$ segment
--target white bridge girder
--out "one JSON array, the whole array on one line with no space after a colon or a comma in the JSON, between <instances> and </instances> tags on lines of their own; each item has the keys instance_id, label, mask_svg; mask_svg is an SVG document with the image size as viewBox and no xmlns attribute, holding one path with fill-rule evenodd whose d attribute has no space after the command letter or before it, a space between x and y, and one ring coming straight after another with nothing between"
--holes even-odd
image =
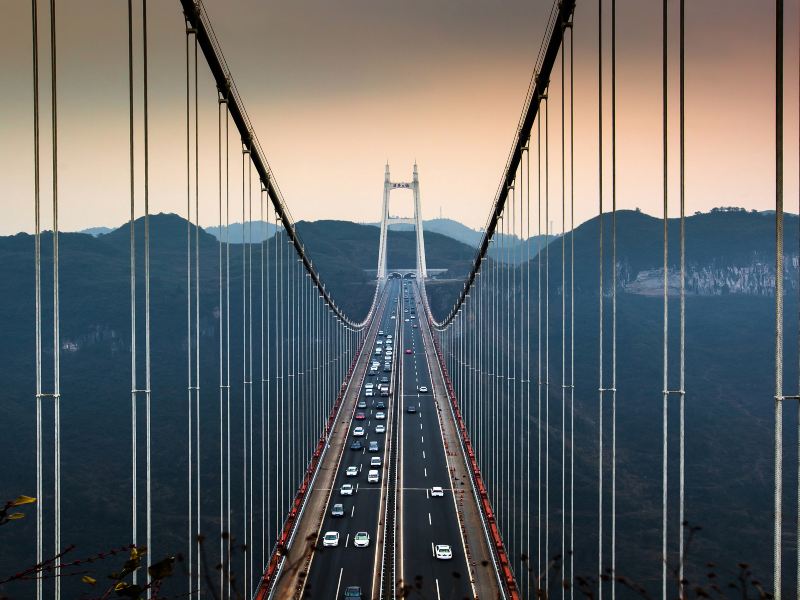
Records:
<instances>
[{"instance_id":1,"label":"white bridge girder","mask_svg":"<svg viewBox=\"0 0 800 600\"><path fill-rule=\"evenodd\" d=\"M378 262L377 278L384 281L387 277L387 239L389 226L395 224L414 224L416 235L416 278L422 280L427 279L427 270L424 243L419 183L417 166L415 162L413 169L413 177L411 182L391 182L389 164L386 165L384 187ZM413 192L414 204L414 218L392 216L389 214L390 194L394 189L409 189Z\"/></svg>"}]
</instances>

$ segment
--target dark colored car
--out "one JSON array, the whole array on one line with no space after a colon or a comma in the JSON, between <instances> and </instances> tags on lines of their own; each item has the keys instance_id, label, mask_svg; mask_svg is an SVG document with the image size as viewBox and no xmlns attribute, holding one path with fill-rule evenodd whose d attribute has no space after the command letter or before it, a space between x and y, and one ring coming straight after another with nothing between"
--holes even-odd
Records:
<instances>
[{"instance_id":1,"label":"dark colored car","mask_svg":"<svg viewBox=\"0 0 800 600\"><path fill-rule=\"evenodd\" d=\"M355 440L351 443L350 448L352 450L361 450L363 449L363 445L361 441L359 440Z\"/></svg>"},{"instance_id":2,"label":"dark colored car","mask_svg":"<svg viewBox=\"0 0 800 600\"><path fill-rule=\"evenodd\" d=\"M377 401L375 405L375 408L378 409L385 409L385 402L383 401Z\"/></svg>"},{"instance_id":3,"label":"dark colored car","mask_svg":"<svg viewBox=\"0 0 800 600\"><path fill-rule=\"evenodd\" d=\"M361 399L358 403L357 407L360 409L364 409L367 408L367 404L366 401L362 400Z\"/></svg>"},{"instance_id":4,"label":"dark colored car","mask_svg":"<svg viewBox=\"0 0 800 600\"><path fill-rule=\"evenodd\" d=\"M365 417L365 413L361 412L357 412L355 416L355 420L365 420L366 416Z\"/></svg>"},{"instance_id":5,"label":"dark colored car","mask_svg":"<svg viewBox=\"0 0 800 600\"><path fill-rule=\"evenodd\" d=\"M407 408L407 413L411 414L412 413L416 413L416 408L414 405L410 404L409 404Z\"/></svg>"},{"instance_id":6,"label":"dark colored car","mask_svg":"<svg viewBox=\"0 0 800 600\"><path fill-rule=\"evenodd\" d=\"M388 383L389 381L388 377L384 376L380 379L381 384L382 383Z\"/></svg>"},{"instance_id":7,"label":"dark colored car","mask_svg":"<svg viewBox=\"0 0 800 600\"><path fill-rule=\"evenodd\" d=\"M368 451L371 452L379 452L379 445L377 441L370 441Z\"/></svg>"},{"instance_id":8,"label":"dark colored car","mask_svg":"<svg viewBox=\"0 0 800 600\"><path fill-rule=\"evenodd\" d=\"M357 586L348 586L344 592L343 598L362 598L361 588Z\"/></svg>"}]
</instances>

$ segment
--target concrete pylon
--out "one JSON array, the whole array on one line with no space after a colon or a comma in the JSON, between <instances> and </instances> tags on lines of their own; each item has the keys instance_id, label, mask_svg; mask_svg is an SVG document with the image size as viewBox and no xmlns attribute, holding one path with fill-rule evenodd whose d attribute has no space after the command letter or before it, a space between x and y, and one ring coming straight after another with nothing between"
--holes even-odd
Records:
<instances>
[{"instance_id":1,"label":"concrete pylon","mask_svg":"<svg viewBox=\"0 0 800 600\"><path fill-rule=\"evenodd\" d=\"M414 225L416 234L416 277L420 280L427 278L427 274L422 217L417 164L414 164L412 182L392 182L388 162L385 168L384 190L383 195L377 276L378 280L385 280L387 276L387 245L388 229L390 225L404 223ZM414 201L414 218L407 218L391 217L389 212L391 191L395 189L408 189L412 190Z\"/></svg>"}]
</instances>

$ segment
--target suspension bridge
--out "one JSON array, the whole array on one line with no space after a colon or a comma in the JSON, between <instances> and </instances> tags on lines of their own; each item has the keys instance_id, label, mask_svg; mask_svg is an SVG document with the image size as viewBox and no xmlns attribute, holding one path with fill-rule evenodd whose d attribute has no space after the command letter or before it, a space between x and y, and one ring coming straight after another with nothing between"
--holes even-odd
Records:
<instances>
[{"instance_id":1,"label":"suspension bridge","mask_svg":"<svg viewBox=\"0 0 800 600\"><path fill-rule=\"evenodd\" d=\"M637 589L618 573L617 392L617 172L616 133L617 8L615 0L554 2L513 139L475 256L447 311L430 294L437 256L426 256L421 207L424 179L415 163L410 181L394 181L386 165L374 291L365 316L349 315L307 249L254 128L202 1L176 2L185 24L173 33L185 39L185 112L174 117L185 125L185 211L181 313L153 315L151 293L161 264L151 260L149 93L147 0L127 0L127 22L130 180L116 195L130 205L128 325L124 352L130 356L129 389L119 390L131 418L114 432L128 450L125 498L130 545L148 548L144 567L130 576L147 597L157 597L151 568L161 552L181 555L184 570L169 583L171 593L211 598L442 598L632 597L687 597L687 481L686 420L691 418L691 391L686 387L685 72L685 2L662 3L662 75L663 247L660 336L651 349L660 355L659 407L661 437L653 442L660 462L657 543L639 560L651 562L657 576ZM21 553L54 576L36 577L25 597L75 597L64 576L65 483L80 466L62 459L62 415L78 400L61 391L68 343L61 337L58 92L72 83L57 78L59 13L70 10L62 2L32 0L30 27L34 168L33 321L35 422L15 425L35 428L35 537ZM775 14L775 229L775 387L762 398L774 406L774 458L773 573L768 588L775 597L800 595L796 510L784 511L795 498L784 486L798 477L784 471L783 408L800 397L784 389L784 323L797 319L784 313L784 5L779 0L763 5ZM586 14L596 20L598 163L598 235L591 251L600 276L592 283L593 323L576 323L575 306L591 284L576 285L575 208L576 150L574 42ZM164 430L153 419L154 406L167 399L184 403L183 482L159 481L153 440ZM180 323L184 387L160 394L153 386L153 346L164 318ZM214 190L201 183L199 112L216 106ZM414 225L415 265L389 266L391 224ZM576 329L591 326L596 331L598 364L592 373L576 372ZM221 235L208 255L200 222L201 200L213 196ZM597 448L589 473L577 451L576 420L592 420ZM168 538L158 529L167 485L181 485L188 501L171 509ZM390 194L413 193L414 217L390 217ZM274 235L255 243L250 227L255 217L275 228ZM590 536L576 535L577 504L595 527ZM244 223L244 244L230 243L231 217ZM199 81L212 77L215 95L202 95ZM515 245L534 236L556 236L548 243ZM590 386L591 398L576 402L580 382ZM594 565L591 573L576 572L576 560ZM670 170L679 170L678 186L670 185ZM43 214L52 216L52 229L43 229ZM667 225L677 209L677 229Z\"/></svg>"}]
</instances>

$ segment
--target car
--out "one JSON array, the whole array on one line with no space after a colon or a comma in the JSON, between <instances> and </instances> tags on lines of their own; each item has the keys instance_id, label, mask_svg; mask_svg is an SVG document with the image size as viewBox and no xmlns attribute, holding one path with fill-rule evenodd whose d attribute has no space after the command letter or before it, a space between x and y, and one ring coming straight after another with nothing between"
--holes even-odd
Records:
<instances>
[{"instance_id":1,"label":"car","mask_svg":"<svg viewBox=\"0 0 800 600\"><path fill-rule=\"evenodd\" d=\"M380 395L383 397L387 397L390 395L388 386L383 388L382 387Z\"/></svg>"},{"instance_id":2,"label":"car","mask_svg":"<svg viewBox=\"0 0 800 600\"><path fill-rule=\"evenodd\" d=\"M359 471L357 466L348 466L346 470L346 476L350 477L357 476L358 476Z\"/></svg>"},{"instance_id":3,"label":"car","mask_svg":"<svg viewBox=\"0 0 800 600\"><path fill-rule=\"evenodd\" d=\"M405 309L404 312L407 313L410 311L407 309Z\"/></svg>"},{"instance_id":4,"label":"car","mask_svg":"<svg viewBox=\"0 0 800 600\"><path fill-rule=\"evenodd\" d=\"M360 427L355 427L353 431L353 436L358 437L362 437L365 435L365 431L363 427L359 426Z\"/></svg>"},{"instance_id":5,"label":"car","mask_svg":"<svg viewBox=\"0 0 800 600\"><path fill-rule=\"evenodd\" d=\"M355 420L365 420L366 416L365 413L361 412L357 412L355 415Z\"/></svg>"},{"instance_id":6,"label":"car","mask_svg":"<svg viewBox=\"0 0 800 600\"><path fill-rule=\"evenodd\" d=\"M380 478L379 471L376 469L371 469L368 473L368 483L378 483Z\"/></svg>"},{"instance_id":7,"label":"car","mask_svg":"<svg viewBox=\"0 0 800 600\"><path fill-rule=\"evenodd\" d=\"M373 389L374 385L372 382L369 382L365 384L365 389ZM379 365L374 365L377 366Z\"/></svg>"},{"instance_id":8,"label":"car","mask_svg":"<svg viewBox=\"0 0 800 600\"><path fill-rule=\"evenodd\" d=\"M371 457L369 466L374 467L379 467L382 465L382 461L381 457L377 456Z\"/></svg>"},{"instance_id":9,"label":"car","mask_svg":"<svg viewBox=\"0 0 800 600\"><path fill-rule=\"evenodd\" d=\"M395 314L394 316L393 314L391 317L391 320L395 320L396 318Z\"/></svg>"},{"instance_id":10,"label":"car","mask_svg":"<svg viewBox=\"0 0 800 600\"><path fill-rule=\"evenodd\" d=\"M359 440L355 440L350 444L350 449L355 451L363 449L363 445L361 441Z\"/></svg>"},{"instance_id":11,"label":"car","mask_svg":"<svg viewBox=\"0 0 800 600\"><path fill-rule=\"evenodd\" d=\"M431 497L442 497L444 496L444 492L442 487L438 486L435 486L431 488L431 494L430 492Z\"/></svg>"},{"instance_id":12,"label":"car","mask_svg":"<svg viewBox=\"0 0 800 600\"><path fill-rule=\"evenodd\" d=\"M365 397L372 397L374 396L374 392L372 388L365 390Z\"/></svg>"},{"instance_id":13,"label":"car","mask_svg":"<svg viewBox=\"0 0 800 600\"><path fill-rule=\"evenodd\" d=\"M393 335L391 334L389 334L385 337L387 337L387 339L393 339Z\"/></svg>"},{"instance_id":14,"label":"car","mask_svg":"<svg viewBox=\"0 0 800 600\"><path fill-rule=\"evenodd\" d=\"M437 544L435 547L435 558L442 560L448 560L452 558L452 550L450 546L442 544Z\"/></svg>"},{"instance_id":15,"label":"car","mask_svg":"<svg viewBox=\"0 0 800 600\"><path fill-rule=\"evenodd\" d=\"M344 592L343 598L350 598L350 599L354 598L358 599L362 598L361 588L358 586L348 586Z\"/></svg>"},{"instance_id":16,"label":"car","mask_svg":"<svg viewBox=\"0 0 800 600\"><path fill-rule=\"evenodd\" d=\"M380 450L379 445L377 441L370 441L369 444L368 451L371 452L379 452Z\"/></svg>"},{"instance_id":17,"label":"car","mask_svg":"<svg viewBox=\"0 0 800 600\"><path fill-rule=\"evenodd\" d=\"M335 531L329 531L324 534L323 539L323 547L334 547L338 546L339 542L339 533Z\"/></svg>"},{"instance_id":18,"label":"car","mask_svg":"<svg viewBox=\"0 0 800 600\"><path fill-rule=\"evenodd\" d=\"M359 548L368 547L370 539L368 532L360 531L355 534L354 539L354 546Z\"/></svg>"},{"instance_id":19,"label":"car","mask_svg":"<svg viewBox=\"0 0 800 600\"><path fill-rule=\"evenodd\" d=\"M378 368L376 367L370 367L368 375L373 376L377 374L378 370Z\"/></svg>"},{"instance_id":20,"label":"car","mask_svg":"<svg viewBox=\"0 0 800 600\"><path fill-rule=\"evenodd\" d=\"M405 350L405 354L409 355L413 354L413 353L412 349L409 348Z\"/></svg>"},{"instance_id":21,"label":"car","mask_svg":"<svg viewBox=\"0 0 800 600\"><path fill-rule=\"evenodd\" d=\"M409 404L407 407L407 413L411 414L416 413L416 406L412 405L414 404Z\"/></svg>"},{"instance_id":22,"label":"car","mask_svg":"<svg viewBox=\"0 0 800 600\"><path fill-rule=\"evenodd\" d=\"M383 330L379 330L377 335L380 336L384 336L384 332Z\"/></svg>"},{"instance_id":23,"label":"car","mask_svg":"<svg viewBox=\"0 0 800 600\"><path fill-rule=\"evenodd\" d=\"M381 355L383 351L381 347L377 347L379 348L376 348L374 354L377 355Z\"/></svg>"},{"instance_id":24,"label":"car","mask_svg":"<svg viewBox=\"0 0 800 600\"><path fill-rule=\"evenodd\" d=\"M412 324L412 328L416 328L414 329L418 328L417 324Z\"/></svg>"},{"instance_id":25,"label":"car","mask_svg":"<svg viewBox=\"0 0 800 600\"><path fill-rule=\"evenodd\" d=\"M385 433L385 426L381 424L377 424L375 428L375 432L376 434L380 434Z\"/></svg>"},{"instance_id":26,"label":"car","mask_svg":"<svg viewBox=\"0 0 800 600\"><path fill-rule=\"evenodd\" d=\"M343 484L340 489L340 495L345 496L352 496L354 492L354 486L351 484Z\"/></svg>"},{"instance_id":27,"label":"car","mask_svg":"<svg viewBox=\"0 0 800 600\"><path fill-rule=\"evenodd\" d=\"M357 405L357 408L362 409L363 409L367 408L367 404L364 400L360 400Z\"/></svg>"},{"instance_id":28,"label":"car","mask_svg":"<svg viewBox=\"0 0 800 600\"><path fill-rule=\"evenodd\" d=\"M390 373L391 371L391 366L387 365L386 364L383 368L383 372Z\"/></svg>"},{"instance_id":29,"label":"car","mask_svg":"<svg viewBox=\"0 0 800 600\"><path fill-rule=\"evenodd\" d=\"M421 393L427 393L428 391L428 390L427 386L423 385L419 386L418 387L418 391Z\"/></svg>"},{"instance_id":30,"label":"car","mask_svg":"<svg viewBox=\"0 0 800 600\"><path fill-rule=\"evenodd\" d=\"M376 345L378 346L381 346L383 344L383 340L379 339L376 341Z\"/></svg>"},{"instance_id":31,"label":"car","mask_svg":"<svg viewBox=\"0 0 800 600\"><path fill-rule=\"evenodd\" d=\"M375 408L378 409L385 409L385 405L384 401L380 400L378 400L375 404Z\"/></svg>"},{"instance_id":32,"label":"car","mask_svg":"<svg viewBox=\"0 0 800 600\"><path fill-rule=\"evenodd\" d=\"M384 420L385 418L385 413L380 411L378 412L376 412L375 416L376 420Z\"/></svg>"},{"instance_id":33,"label":"car","mask_svg":"<svg viewBox=\"0 0 800 600\"><path fill-rule=\"evenodd\" d=\"M332 508L331 512L331 516L336 517L343 517L344 513L343 504L339 503L335 503Z\"/></svg>"},{"instance_id":34,"label":"car","mask_svg":"<svg viewBox=\"0 0 800 600\"><path fill-rule=\"evenodd\" d=\"M383 383L388 383L389 381L388 377L384 376L383 375L380 379L380 382Z\"/></svg>"},{"instance_id":35,"label":"car","mask_svg":"<svg viewBox=\"0 0 800 600\"><path fill-rule=\"evenodd\" d=\"M409 322L409 318L405 318L404 320L405 322Z\"/></svg>"}]
</instances>

